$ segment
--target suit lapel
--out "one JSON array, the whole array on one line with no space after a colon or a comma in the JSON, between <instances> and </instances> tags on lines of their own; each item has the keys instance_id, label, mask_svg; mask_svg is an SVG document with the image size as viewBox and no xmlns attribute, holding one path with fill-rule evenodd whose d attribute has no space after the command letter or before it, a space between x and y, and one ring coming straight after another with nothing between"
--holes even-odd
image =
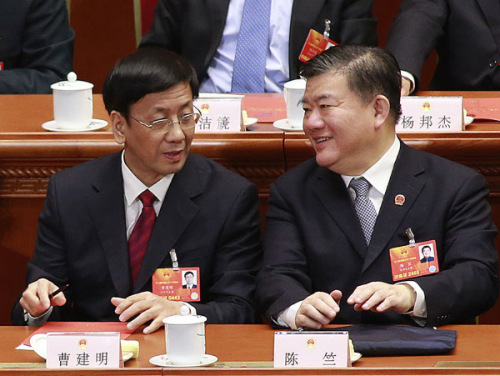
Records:
<instances>
[{"instance_id":1,"label":"suit lapel","mask_svg":"<svg viewBox=\"0 0 500 376\"><path fill-rule=\"evenodd\" d=\"M497 50L499 49L500 37L500 1L496 0L495 1L487 0L475 0L481 9L493 36L494 39L497 44Z\"/></svg>"},{"instance_id":2,"label":"suit lapel","mask_svg":"<svg viewBox=\"0 0 500 376\"><path fill-rule=\"evenodd\" d=\"M157 268L164 264L164 260L170 258L170 250L175 248L175 244L199 210L198 205L191 200L202 193L205 184L208 177L207 173L198 168L197 164L190 158L186 164L180 172L176 174L170 186L155 224L146 253L143 260L134 289L134 293L139 291L150 281L151 277ZM177 250L178 253L183 250Z\"/></svg>"},{"instance_id":3,"label":"suit lapel","mask_svg":"<svg viewBox=\"0 0 500 376\"><path fill-rule=\"evenodd\" d=\"M303 46L305 36L307 36L309 32L311 23L316 21L325 2L325 0L295 0L293 3L290 29L289 46L289 60L290 78L296 77L298 68L298 58ZM318 30L317 31L322 32L322 30Z\"/></svg>"},{"instance_id":4,"label":"suit lapel","mask_svg":"<svg viewBox=\"0 0 500 376\"><path fill-rule=\"evenodd\" d=\"M365 256L367 249L360 223L356 215L352 200L344 183L340 175L334 173L326 169L321 168L318 173L316 179L312 180L312 190L323 205L329 215L362 258Z\"/></svg>"},{"instance_id":5,"label":"suit lapel","mask_svg":"<svg viewBox=\"0 0 500 376\"><path fill-rule=\"evenodd\" d=\"M227 16L230 0L207 0L206 4L208 16L211 21L210 24L212 28L212 32L208 35L214 36L211 41L205 60L202 67L208 67L212 60L220 43L222 37L226 22Z\"/></svg>"},{"instance_id":6,"label":"suit lapel","mask_svg":"<svg viewBox=\"0 0 500 376\"><path fill-rule=\"evenodd\" d=\"M105 165L100 174L92 184L94 189L86 199L91 219L95 226L98 238L106 257L112 281L119 296L125 297L129 294L131 286L130 285L128 253L128 248L127 244L124 202L123 179L120 166L121 161L119 153L113 155L112 159Z\"/></svg>"},{"instance_id":7,"label":"suit lapel","mask_svg":"<svg viewBox=\"0 0 500 376\"><path fill-rule=\"evenodd\" d=\"M374 229L372 237L364 263L363 267L363 271L369 267L382 252L388 251L388 242L393 238L397 231L403 231L407 229L399 229L401 223L412 207L421 191L425 185L425 178L421 176L424 171L420 164L411 159L412 150L401 142L401 149L393 170L391 177ZM403 205L395 205L395 197L400 194L404 196L405 200Z\"/></svg>"}]
</instances>

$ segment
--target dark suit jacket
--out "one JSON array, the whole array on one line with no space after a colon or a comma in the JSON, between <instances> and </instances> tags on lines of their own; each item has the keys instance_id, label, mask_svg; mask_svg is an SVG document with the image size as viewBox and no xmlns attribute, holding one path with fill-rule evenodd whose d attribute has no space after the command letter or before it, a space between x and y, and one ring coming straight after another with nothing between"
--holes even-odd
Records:
<instances>
[{"instance_id":1,"label":"dark suit jacket","mask_svg":"<svg viewBox=\"0 0 500 376\"><path fill-rule=\"evenodd\" d=\"M436 48L439 56L437 69L430 89L441 90L500 90L500 84L500 22L500 1L493 0L403 0L398 15L394 21L389 35L386 48L395 55L402 69L411 72L419 81L423 64L427 56Z\"/></svg>"},{"instance_id":2,"label":"dark suit jacket","mask_svg":"<svg viewBox=\"0 0 500 376\"><path fill-rule=\"evenodd\" d=\"M0 62L4 62L4 71L0 71L0 94L36 94L51 93L50 84L66 79L67 74L73 70L73 57L74 33L69 24L65 0L1 0L0 5Z\"/></svg>"},{"instance_id":3,"label":"dark suit jacket","mask_svg":"<svg viewBox=\"0 0 500 376\"><path fill-rule=\"evenodd\" d=\"M61 310L56 308L49 319L71 321L114 321L118 319L110 300L112 296L125 297L138 292L151 290L151 276L158 267L172 267L169 251L175 247L180 267L200 267L201 304L191 303L211 323L252 323L255 317L254 302L255 277L261 265L260 220L256 187L242 177L199 155L190 155L184 167L173 179L156 222L135 287L130 284L125 218L123 180L120 166L121 160L119 152L82 164L54 175L50 181L45 207L40 217L35 253L28 265L27 284L45 277L58 285L69 283L69 287L65 292L69 301ZM22 324L22 310L18 303L13 312L12 321L16 324Z\"/></svg>"},{"instance_id":4,"label":"dark suit jacket","mask_svg":"<svg viewBox=\"0 0 500 376\"><path fill-rule=\"evenodd\" d=\"M164 47L177 52L184 56L194 65L200 82L206 78L207 70L216 52L221 40L225 25L230 0L159 0L155 11L153 24L151 30L144 36L141 46L155 45ZM325 19L332 20L330 38L339 43L355 43L371 45L377 45L377 38L376 19L372 18L372 8L373 0L295 0L293 4L289 43L289 63L290 79L298 78L299 62L298 57L311 27L323 34Z\"/></svg>"},{"instance_id":5,"label":"dark suit jacket","mask_svg":"<svg viewBox=\"0 0 500 376\"><path fill-rule=\"evenodd\" d=\"M272 316L317 291L330 292L336 288L342 291L341 309L334 323L414 323L410 316L394 313L356 312L345 302L356 286L374 281L393 283L388 249L408 244L405 229L411 228L417 241L437 240L435 254L439 258L440 273L430 276L423 276L415 279L425 293L428 313L427 325L431 326L468 321L493 306L498 294L498 258L494 243L496 232L487 198L488 190L484 178L473 170L424 152L413 150L402 144L374 229L370 245L366 247L362 230L347 189L340 175L318 165L314 159L307 161L279 178L272 187L266 223L263 268L258 278L257 296L266 314ZM394 199L399 193L407 198L402 206L396 205Z\"/></svg>"}]
</instances>

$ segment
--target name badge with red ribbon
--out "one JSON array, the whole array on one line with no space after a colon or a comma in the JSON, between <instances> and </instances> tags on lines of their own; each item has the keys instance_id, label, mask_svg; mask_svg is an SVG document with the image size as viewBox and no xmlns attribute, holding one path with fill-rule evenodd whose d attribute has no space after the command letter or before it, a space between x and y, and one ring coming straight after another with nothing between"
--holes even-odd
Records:
<instances>
[{"instance_id":1,"label":"name badge with red ribbon","mask_svg":"<svg viewBox=\"0 0 500 376\"><path fill-rule=\"evenodd\" d=\"M435 240L434 240L410 244L400 247L390 249L391 266L393 281L399 281L437 273L439 272L439 267Z\"/></svg>"},{"instance_id":2,"label":"name badge with red ribbon","mask_svg":"<svg viewBox=\"0 0 500 376\"><path fill-rule=\"evenodd\" d=\"M305 42L301 52L299 56L299 60L305 63L317 55L329 48L339 44L328 38L325 38L323 34L320 33L315 30L311 29Z\"/></svg>"},{"instance_id":3,"label":"name badge with red ribbon","mask_svg":"<svg viewBox=\"0 0 500 376\"><path fill-rule=\"evenodd\" d=\"M186 302L200 301L200 274L199 267L184 267L180 268L160 268L156 270L152 277L152 292L168 300Z\"/></svg>"}]
</instances>

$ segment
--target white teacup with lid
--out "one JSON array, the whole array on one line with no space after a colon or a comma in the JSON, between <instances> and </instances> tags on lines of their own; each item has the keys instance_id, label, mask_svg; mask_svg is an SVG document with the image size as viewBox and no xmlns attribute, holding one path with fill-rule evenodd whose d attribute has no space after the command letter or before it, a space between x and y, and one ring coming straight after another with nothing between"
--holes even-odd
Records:
<instances>
[{"instance_id":1,"label":"white teacup with lid","mask_svg":"<svg viewBox=\"0 0 500 376\"><path fill-rule=\"evenodd\" d=\"M199 315L191 315L182 314L167 317L162 321L165 325L166 347L166 354L170 363L174 365L196 365L200 364L205 354L205 325L206 317Z\"/></svg>"},{"instance_id":2,"label":"white teacup with lid","mask_svg":"<svg viewBox=\"0 0 500 376\"><path fill-rule=\"evenodd\" d=\"M306 86L306 81L303 79L294 79L296 80L289 81L284 84L284 90L283 92L285 100L286 106L288 123L291 128L302 129L303 125L304 110L303 110L301 102L303 98Z\"/></svg>"},{"instance_id":3,"label":"white teacup with lid","mask_svg":"<svg viewBox=\"0 0 500 376\"><path fill-rule=\"evenodd\" d=\"M53 92L54 118L57 128L64 129L83 129L89 126L92 120L93 110L93 106L92 89L94 85L91 83L77 80L77 76L74 72L70 72L67 77L68 80L55 83L51 85Z\"/></svg>"}]
</instances>

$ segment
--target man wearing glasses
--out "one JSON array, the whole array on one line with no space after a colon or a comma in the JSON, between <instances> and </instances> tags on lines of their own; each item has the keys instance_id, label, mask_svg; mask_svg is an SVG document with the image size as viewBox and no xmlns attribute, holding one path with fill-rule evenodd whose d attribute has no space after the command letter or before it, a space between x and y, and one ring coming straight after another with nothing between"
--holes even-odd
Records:
<instances>
[{"instance_id":1,"label":"man wearing glasses","mask_svg":"<svg viewBox=\"0 0 500 376\"><path fill-rule=\"evenodd\" d=\"M49 185L45 207L40 217L37 242L33 259L28 263L27 286L13 312L12 319L15 324L39 325L48 319L62 321L128 321L130 330L146 324L144 333L150 333L162 326L162 318L182 312L207 316L209 323L252 323L255 317L253 297L256 273L260 266L261 252L257 189L242 177L199 155L189 154L199 113L192 101L199 94L196 73L186 60L172 52L159 49L142 49L117 63L104 83L103 96L116 142L124 146L124 150L80 165L53 175ZM167 300L152 292L152 276L159 268L171 274L176 266L181 267L199 268L198 281L201 299L187 302ZM66 291L49 298L49 294L65 283L70 285Z\"/></svg>"}]
</instances>

